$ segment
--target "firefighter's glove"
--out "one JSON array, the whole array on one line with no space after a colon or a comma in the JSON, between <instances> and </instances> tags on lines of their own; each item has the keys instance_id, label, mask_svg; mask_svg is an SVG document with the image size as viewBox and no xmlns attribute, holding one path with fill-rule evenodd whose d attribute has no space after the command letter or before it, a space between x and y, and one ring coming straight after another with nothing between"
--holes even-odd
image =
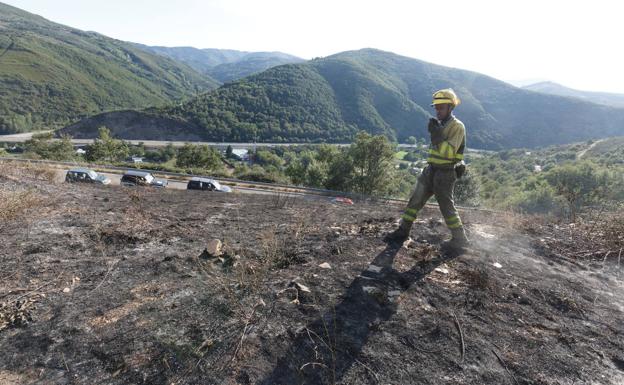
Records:
<instances>
[{"instance_id":1,"label":"firefighter's glove","mask_svg":"<svg viewBox=\"0 0 624 385\"><path fill-rule=\"evenodd\" d=\"M443 141L444 139L442 135L442 128L438 120L432 117L429 121L428 126L428 130L430 134L431 138L431 143L435 145L437 145Z\"/></svg>"},{"instance_id":2,"label":"firefighter's glove","mask_svg":"<svg viewBox=\"0 0 624 385\"><path fill-rule=\"evenodd\" d=\"M431 133L435 130L439 129L440 125L439 121L435 118L430 118L428 125L428 131Z\"/></svg>"},{"instance_id":3,"label":"firefighter's glove","mask_svg":"<svg viewBox=\"0 0 624 385\"><path fill-rule=\"evenodd\" d=\"M461 162L456 164L455 167L455 172L458 179L465 175L465 174L467 170L466 165L463 160Z\"/></svg>"}]
</instances>

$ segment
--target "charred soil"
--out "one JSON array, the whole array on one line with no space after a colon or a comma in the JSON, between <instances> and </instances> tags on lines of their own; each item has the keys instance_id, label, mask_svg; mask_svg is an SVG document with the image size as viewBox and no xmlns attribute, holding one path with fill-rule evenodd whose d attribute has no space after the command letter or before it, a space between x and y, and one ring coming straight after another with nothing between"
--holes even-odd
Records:
<instances>
[{"instance_id":1,"label":"charred soil","mask_svg":"<svg viewBox=\"0 0 624 385\"><path fill-rule=\"evenodd\" d=\"M624 384L624 293L617 257L583 259L578 248L563 247L582 238L564 238L581 230L545 225L516 216L471 211L461 212L475 246L459 256L441 251L439 245L449 235L436 209L426 208L412 231L413 239L402 245L385 244L382 236L391 230L402 208L382 202L357 202L353 207L317 198L281 199L275 196L69 185L37 173L0 167L0 189L5 203L18 196L0 225L0 384L536 384ZM222 241L221 252L207 249L213 239Z\"/></svg>"}]
</instances>

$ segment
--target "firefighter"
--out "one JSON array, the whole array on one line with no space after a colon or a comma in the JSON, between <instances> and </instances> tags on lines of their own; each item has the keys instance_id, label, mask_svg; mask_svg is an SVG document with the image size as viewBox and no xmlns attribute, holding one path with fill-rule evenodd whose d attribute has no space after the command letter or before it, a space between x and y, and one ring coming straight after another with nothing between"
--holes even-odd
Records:
<instances>
[{"instance_id":1,"label":"firefighter","mask_svg":"<svg viewBox=\"0 0 624 385\"><path fill-rule=\"evenodd\" d=\"M452 234L452 238L446 245L456 249L460 249L469 245L462 222L453 202L453 191L456 180L462 175L465 170L463 155L465 147L465 128L463 123L454 116L452 112L455 107L460 104L460 100L452 89L443 89L434 93L431 106L435 108L437 118L431 118L428 125L431 140L427 166L419 177L414 191L401 218L399 228L386 236L386 241L401 242L408 238L413 222L430 197L434 194L447 226Z\"/></svg>"}]
</instances>

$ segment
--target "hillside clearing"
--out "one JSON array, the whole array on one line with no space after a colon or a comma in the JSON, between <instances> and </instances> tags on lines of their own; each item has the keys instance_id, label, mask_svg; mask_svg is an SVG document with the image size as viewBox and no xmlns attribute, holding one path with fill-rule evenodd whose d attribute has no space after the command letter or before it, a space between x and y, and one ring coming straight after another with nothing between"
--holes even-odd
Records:
<instances>
[{"instance_id":1,"label":"hillside clearing","mask_svg":"<svg viewBox=\"0 0 624 385\"><path fill-rule=\"evenodd\" d=\"M359 202L352 206L296 198L281 201L280 197L66 185L46 173L0 167L0 189L6 194L34 191L41 199L30 202L21 215L1 223L0 336L0 383L23 384L436 384L621 384L624 379L624 304L619 260L613 256L565 257L565 245L580 239L573 226L546 226L507 214L464 212L463 217L478 248L460 256L441 255L437 244L448 235L437 210L426 209L413 230L414 241L402 247L384 245L381 239L399 215L399 208L379 202ZM215 258L205 249L213 238L223 241L223 253Z\"/></svg>"}]
</instances>

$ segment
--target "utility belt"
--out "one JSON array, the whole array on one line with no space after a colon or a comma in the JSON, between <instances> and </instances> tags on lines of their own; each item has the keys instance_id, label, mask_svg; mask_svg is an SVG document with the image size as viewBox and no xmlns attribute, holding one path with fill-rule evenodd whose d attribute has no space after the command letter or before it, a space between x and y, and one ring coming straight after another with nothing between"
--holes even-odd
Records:
<instances>
[{"instance_id":1,"label":"utility belt","mask_svg":"<svg viewBox=\"0 0 624 385\"><path fill-rule=\"evenodd\" d=\"M432 170L455 170L456 175L458 179L462 177L466 173L467 169L465 162L463 160L455 163L443 164L437 164L429 163L429 168L430 166Z\"/></svg>"}]
</instances>

